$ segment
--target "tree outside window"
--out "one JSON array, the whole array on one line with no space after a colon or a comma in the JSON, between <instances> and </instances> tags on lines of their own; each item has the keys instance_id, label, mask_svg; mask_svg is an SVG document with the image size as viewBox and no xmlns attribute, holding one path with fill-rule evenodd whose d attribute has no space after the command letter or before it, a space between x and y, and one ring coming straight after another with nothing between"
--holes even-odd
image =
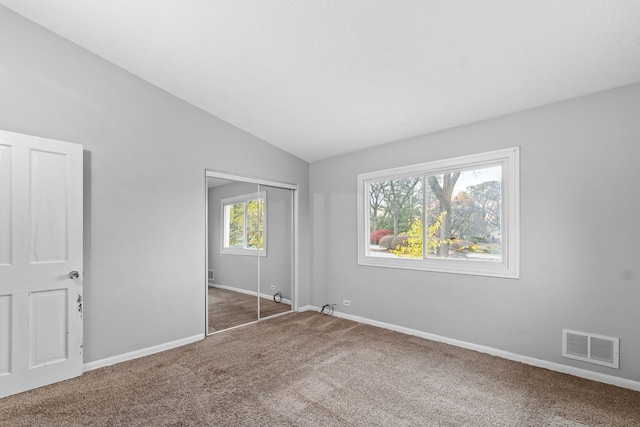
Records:
<instances>
[{"instance_id":1,"label":"tree outside window","mask_svg":"<svg viewBox=\"0 0 640 427\"><path fill-rule=\"evenodd\" d=\"M254 253L257 251L263 252L265 249L265 206L266 194L262 192L258 195L244 195L222 200L223 216L223 227L224 233L222 247L223 253Z\"/></svg>"},{"instance_id":2,"label":"tree outside window","mask_svg":"<svg viewBox=\"0 0 640 427\"><path fill-rule=\"evenodd\" d=\"M359 239L359 263L368 265L400 266L404 268L459 270L464 273L468 270L497 271L502 267L477 267L478 262L500 264L509 271L508 276L517 270L516 251L518 215L517 169L518 148L500 151L360 175L359 182L364 217L360 230L364 231ZM388 259L420 260L418 264L401 261L395 262ZM469 268L462 264L467 262L477 262Z\"/></svg>"}]
</instances>

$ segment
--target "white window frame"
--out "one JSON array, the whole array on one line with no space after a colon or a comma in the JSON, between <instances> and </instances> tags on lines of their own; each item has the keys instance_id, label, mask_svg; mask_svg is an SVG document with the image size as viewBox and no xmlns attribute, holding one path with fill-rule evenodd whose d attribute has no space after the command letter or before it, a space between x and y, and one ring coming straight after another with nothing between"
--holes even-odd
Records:
<instances>
[{"instance_id":1,"label":"white window frame","mask_svg":"<svg viewBox=\"0 0 640 427\"><path fill-rule=\"evenodd\" d=\"M435 161L385 170L359 174L357 178L358 184L358 236L358 265L417 270L519 279L519 146L511 148ZM369 184L375 181L397 179L409 176L426 175L434 175L464 170L478 169L495 165L502 165L502 210L501 215L502 257L501 261L491 261L449 258L437 258L427 257L420 259L393 257L378 257L370 255L369 232L370 227Z\"/></svg>"},{"instance_id":2,"label":"white window frame","mask_svg":"<svg viewBox=\"0 0 640 427\"><path fill-rule=\"evenodd\" d=\"M221 250L221 254L246 255L256 256L257 253L260 256L267 256L267 191L261 191L256 193L247 194L226 198L221 200ZM263 214L263 249L246 247L247 240L246 235L247 230L246 221L246 202L262 199L264 209ZM226 206L232 205L244 202L245 209L244 214L244 223L243 232L244 230L243 248L236 248L227 246L229 231L229 224L226 213Z\"/></svg>"}]
</instances>

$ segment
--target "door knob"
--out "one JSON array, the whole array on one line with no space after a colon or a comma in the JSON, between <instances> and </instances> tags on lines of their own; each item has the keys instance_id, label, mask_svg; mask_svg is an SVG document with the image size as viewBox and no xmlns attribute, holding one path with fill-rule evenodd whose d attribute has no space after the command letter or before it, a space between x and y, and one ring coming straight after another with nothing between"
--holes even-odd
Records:
<instances>
[{"instance_id":1,"label":"door knob","mask_svg":"<svg viewBox=\"0 0 640 427\"><path fill-rule=\"evenodd\" d=\"M69 274L69 278L71 279L75 279L79 278L79 272L77 271L71 271Z\"/></svg>"}]
</instances>

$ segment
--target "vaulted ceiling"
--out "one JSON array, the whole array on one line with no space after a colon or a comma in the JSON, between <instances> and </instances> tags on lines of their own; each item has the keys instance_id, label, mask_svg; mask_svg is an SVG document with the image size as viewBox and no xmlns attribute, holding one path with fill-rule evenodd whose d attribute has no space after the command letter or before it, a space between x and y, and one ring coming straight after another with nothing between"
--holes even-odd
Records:
<instances>
[{"instance_id":1,"label":"vaulted ceiling","mask_svg":"<svg viewBox=\"0 0 640 427\"><path fill-rule=\"evenodd\" d=\"M640 81L640 0L541 0L521 1L493 0L185 0L0 0L1 4L178 97L282 149L310 162L360 149L486 119Z\"/></svg>"}]
</instances>

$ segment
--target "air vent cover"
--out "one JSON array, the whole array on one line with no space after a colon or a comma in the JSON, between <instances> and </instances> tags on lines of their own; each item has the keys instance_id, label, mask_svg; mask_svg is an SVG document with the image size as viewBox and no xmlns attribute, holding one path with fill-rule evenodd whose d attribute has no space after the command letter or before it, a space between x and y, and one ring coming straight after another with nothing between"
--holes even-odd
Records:
<instances>
[{"instance_id":1,"label":"air vent cover","mask_svg":"<svg viewBox=\"0 0 640 427\"><path fill-rule=\"evenodd\" d=\"M619 370L619 339L605 336L563 329L562 350L562 356L591 363L614 368Z\"/></svg>"}]
</instances>

